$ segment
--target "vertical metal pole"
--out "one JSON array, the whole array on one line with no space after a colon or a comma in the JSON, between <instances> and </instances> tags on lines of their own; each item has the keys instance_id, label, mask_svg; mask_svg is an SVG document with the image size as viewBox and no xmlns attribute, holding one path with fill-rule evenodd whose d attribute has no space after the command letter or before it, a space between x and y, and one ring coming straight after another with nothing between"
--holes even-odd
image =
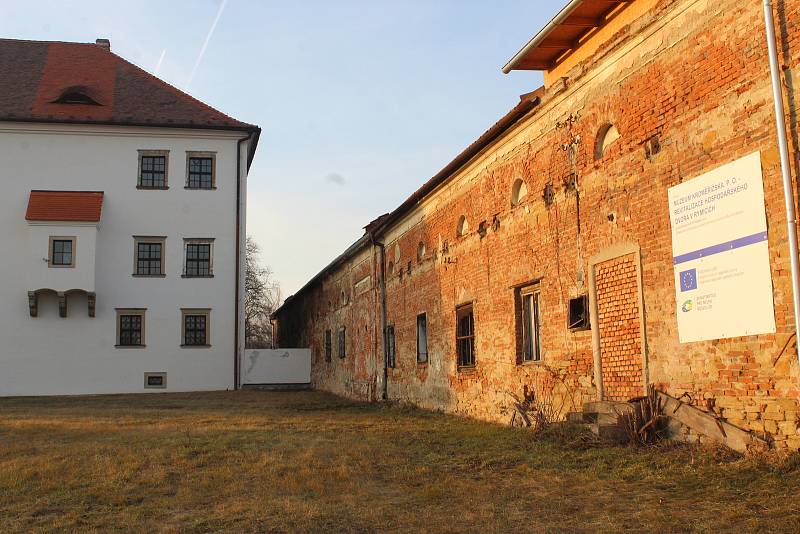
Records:
<instances>
[{"instance_id":1,"label":"vertical metal pole","mask_svg":"<svg viewBox=\"0 0 800 534\"><path fill-rule=\"evenodd\" d=\"M790 163L785 121L785 116L780 71L778 61L777 46L772 5L770 0L764 0L764 9L773 95L776 119L776 126L780 156L782 180L783 184L788 234L794 309L795 335L800 335L800 260L798 256L797 227L797 219L794 201L794 195L790 170ZM800 339L796 338L797 356L800 364Z\"/></svg>"}]
</instances>

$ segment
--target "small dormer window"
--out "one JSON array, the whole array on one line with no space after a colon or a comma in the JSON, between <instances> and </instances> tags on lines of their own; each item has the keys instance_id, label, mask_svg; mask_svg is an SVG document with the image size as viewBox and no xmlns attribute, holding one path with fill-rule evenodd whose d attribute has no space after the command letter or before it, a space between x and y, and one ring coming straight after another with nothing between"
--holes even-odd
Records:
<instances>
[{"instance_id":1,"label":"small dormer window","mask_svg":"<svg viewBox=\"0 0 800 534\"><path fill-rule=\"evenodd\" d=\"M89 95L87 89L81 86L77 86L68 88L62 92L60 96L51 103L66 104L95 105L100 105L96 100Z\"/></svg>"}]
</instances>

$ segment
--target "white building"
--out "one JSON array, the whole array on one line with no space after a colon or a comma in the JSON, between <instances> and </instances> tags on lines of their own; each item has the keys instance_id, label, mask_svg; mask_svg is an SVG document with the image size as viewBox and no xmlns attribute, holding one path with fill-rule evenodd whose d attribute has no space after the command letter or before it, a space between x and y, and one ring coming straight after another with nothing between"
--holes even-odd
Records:
<instances>
[{"instance_id":1,"label":"white building","mask_svg":"<svg viewBox=\"0 0 800 534\"><path fill-rule=\"evenodd\" d=\"M4 186L0 208L0 396L217 390L237 388L244 337L240 274L244 266L246 176L258 142L259 128L224 115L113 54L107 41L88 44L0 40L0 181Z\"/></svg>"}]
</instances>

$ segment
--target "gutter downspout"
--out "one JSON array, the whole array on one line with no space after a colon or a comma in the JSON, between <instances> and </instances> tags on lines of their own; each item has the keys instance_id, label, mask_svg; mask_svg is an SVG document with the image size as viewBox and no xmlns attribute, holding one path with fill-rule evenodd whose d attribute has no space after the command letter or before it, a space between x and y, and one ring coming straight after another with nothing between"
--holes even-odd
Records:
<instances>
[{"instance_id":1,"label":"gutter downspout","mask_svg":"<svg viewBox=\"0 0 800 534\"><path fill-rule=\"evenodd\" d=\"M562 23L565 19L571 15L573 11L583 3L583 0L571 0L567 6L566 6L530 41L501 69L504 74L509 74L519 61L532 49L538 47L545 38L549 35L553 28Z\"/></svg>"},{"instance_id":2,"label":"gutter downspout","mask_svg":"<svg viewBox=\"0 0 800 534\"><path fill-rule=\"evenodd\" d=\"M774 18L771 0L764 0L764 9L768 50L776 120L776 126L781 165L781 170L785 201L792 280L796 345L798 361L800 363L800 341L797 337L800 333L800 260L798 256L797 219L795 207L786 130L782 88L778 60Z\"/></svg>"},{"instance_id":3,"label":"gutter downspout","mask_svg":"<svg viewBox=\"0 0 800 534\"><path fill-rule=\"evenodd\" d=\"M385 271L385 245L375 239L371 233L370 237L373 244L379 248L378 280L379 284L381 313L381 327L383 344L383 371L382 400L388 400L388 349L387 326L387 311L386 296Z\"/></svg>"},{"instance_id":4,"label":"gutter downspout","mask_svg":"<svg viewBox=\"0 0 800 534\"><path fill-rule=\"evenodd\" d=\"M236 281L235 294L235 305L236 315L234 332L235 336L234 345L234 390L240 389L240 381L241 358L244 342L242 338L244 334L244 312L243 308L244 298L244 285L242 278L245 268L242 263L242 236L246 234L245 208L244 203L241 171L242 173L242 142L251 141L253 137L252 131L248 136L237 140L236 167L236 250L236 260L235 277Z\"/></svg>"}]
</instances>

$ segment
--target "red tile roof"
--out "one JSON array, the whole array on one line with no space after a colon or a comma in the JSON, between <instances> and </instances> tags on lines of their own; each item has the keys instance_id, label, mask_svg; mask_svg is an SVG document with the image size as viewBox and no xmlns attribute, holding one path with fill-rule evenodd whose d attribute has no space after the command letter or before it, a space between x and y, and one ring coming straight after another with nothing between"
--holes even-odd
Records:
<instances>
[{"instance_id":1,"label":"red tile roof","mask_svg":"<svg viewBox=\"0 0 800 534\"><path fill-rule=\"evenodd\" d=\"M104 193L95 191L45 191L35 190L30 193L29 201L25 218L29 221L87 222L100 222Z\"/></svg>"},{"instance_id":2,"label":"red tile roof","mask_svg":"<svg viewBox=\"0 0 800 534\"><path fill-rule=\"evenodd\" d=\"M233 119L159 79L111 52L108 48L95 44L14 40L0 38L0 121L62 122L246 130L257 130L256 126ZM67 92L76 90L84 94L97 103L60 103L56 101Z\"/></svg>"}]
</instances>

